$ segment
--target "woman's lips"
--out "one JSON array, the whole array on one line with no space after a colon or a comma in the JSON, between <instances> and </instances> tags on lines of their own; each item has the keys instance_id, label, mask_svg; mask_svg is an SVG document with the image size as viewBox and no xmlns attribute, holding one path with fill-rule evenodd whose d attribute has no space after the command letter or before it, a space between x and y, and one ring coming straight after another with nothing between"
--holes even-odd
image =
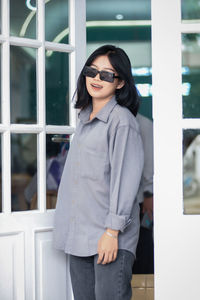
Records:
<instances>
[{"instance_id":1,"label":"woman's lips","mask_svg":"<svg viewBox=\"0 0 200 300\"><path fill-rule=\"evenodd\" d=\"M103 88L101 85L95 84L91 84L91 86L94 90L98 91L96 90L99 90Z\"/></svg>"}]
</instances>

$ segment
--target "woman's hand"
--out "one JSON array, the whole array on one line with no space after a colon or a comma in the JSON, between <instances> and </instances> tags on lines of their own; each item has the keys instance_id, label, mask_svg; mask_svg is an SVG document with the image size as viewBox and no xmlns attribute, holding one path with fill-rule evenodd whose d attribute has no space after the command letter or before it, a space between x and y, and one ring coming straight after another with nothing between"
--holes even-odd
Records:
<instances>
[{"instance_id":1,"label":"woman's hand","mask_svg":"<svg viewBox=\"0 0 200 300\"><path fill-rule=\"evenodd\" d=\"M97 264L101 264L99 263L106 264L116 260L117 256L118 248L118 235L119 231L115 230L107 229L106 231L112 235L114 236L109 236L105 231L104 233L101 237L98 242L98 252L99 256L98 257Z\"/></svg>"}]
</instances>

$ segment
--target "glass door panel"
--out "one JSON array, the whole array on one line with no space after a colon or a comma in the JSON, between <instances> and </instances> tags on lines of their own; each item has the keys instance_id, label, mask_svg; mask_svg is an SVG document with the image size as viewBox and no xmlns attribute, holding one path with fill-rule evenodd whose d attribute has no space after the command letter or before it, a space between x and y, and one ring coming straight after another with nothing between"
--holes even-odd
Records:
<instances>
[{"instance_id":1,"label":"glass door panel","mask_svg":"<svg viewBox=\"0 0 200 300\"><path fill-rule=\"evenodd\" d=\"M10 0L10 34L13 36L24 37L29 38L36 39L36 29L37 7L37 1L35 0Z\"/></svg>"},{"instance_id":2,"label":"glass door panel","mask_svg":"<svg viewBox=\"0 0 200 300\"><path fill-rule=\"evenodd\" d=\"M12 211L22 211L37 208L37 175L37 134L11 134L11 155L12 185L11 189L12 205Z\"/></svg>"},{"instance_id":3,"label":"glass door panel","mask_svg":"<svg viewBox=\"0 0 200 300\"><path fill-rule=\"evenodd\" d=\"M69 37L68 16L69 9L69 5L67 0L46 0L45 3L45 39L48 41L59 43L63 43L68 44Z\"/></svg>"},{"instance_id":4,"label":"glass door panel","mask_svg":"<svg viewBox=\"0 0 200 300\"><path fill-rule=\"evenodd\" d=\"M19 123L28 124L37 122L36 107L36 99L37 95L36 88L36 54L37 50L33 48L10 46L10 55L11 61L10 65L11 87L11 123Z\"/></svg>"},{"instance_id":5,"label":"glass door panel","mask_svg":"<svg viewBox=\"0 0 200 300\"><path fill-rule=\"evenodd\" d=\"M69 125L69 105L70 101L69 96L69 54L62 52L51 51L47 51L46 54L46 62L45 60L46 66L46 123L49 125Z\"/></svg>"},{"instance_id":6,"label":"glass door panel","mask_svg":"<svg viewBox=\"0 0 200 300\"><path fill-rule=\"evenodd\" d=\"M0 161L0 240L2 251L0 251L0 261L6 263L0 270L0 276L3 288L3 298L10 299L15 296L21 299L32 299L40 297L45 300L57 294L59 299L72 299L72 292L68 269L68 262L64 253L59 253L52 248L53 210L49 213L46 209L55 207L57 190L49 184L49 177L46 173L47 161L52 158L52 153L59 154L54 147L61 145L56 132L63 139L63 133L73 133L76 122L76 113L71 107L71 97L73 93L78 72L83 62L85 43L85 20L84 16L85 0L0 0L0 19L0 23L1 73L1 106L2 118L0 122L0 157L2 152L2 164ZM50 166L48 175L52 175L58 184L57 167L55 163ZM72 45L67 45L70 25L72 27L71 34ZM47 260L52 262L50 267L54 272L50 272L45 268ZM50 136L51 149L46 149L46 139ZM69 10L68 1L71 5ZM46 180L48 185L46 190ZM55 263L57 267L55 271Z\"/></svg>"},{"instance_id":7,"label":"glass door panel","mask_svg":"<svg viewBox=\"0 0 200 300\"><path fill-rule=\"evenodd\" d=\"M200 4L198 0L181 0L182 6L182 18L183 22L189 21L196 22L200 22Z\"/></svg>"},{"instance_id":8,"label":"glass door panel","mask_svg":"<svg viewBox=\"0 0 200 300\"><path fill-rule=\"evenodd\" d=\"M182 76L183 88L183 118L200 118L200 83L199 85L200 79L200 33L194 33L192 34L182 34L182 60L183 72Z\"/></svg>"},{"instance_id":9,"label":"glass door panel","mask_svg":"<svg viewBox=\"0 0 200 300\"><path fill-rule=\"evenodd\" d=\"M46 137L46 158L47 156L46 165L46 194L47 204L46 202L47 209L51 209L55 208L56 203L57 199L57 193L61 178L65 162L68 152L70 145L70 136L65 134L61 135L62 134L51 135L53 134L48 134Z\"/></svg>"},{"instance_id":10,"label":"glass door panel","mask_svg":"<svg viewBox=\"0 0 200 300\"><path fill-rule=\"evenodd\" d=\"M183 131L183 186L184 208L184 214L200 214L200 129L188 129Z\"/></svg>"}]
</instances>

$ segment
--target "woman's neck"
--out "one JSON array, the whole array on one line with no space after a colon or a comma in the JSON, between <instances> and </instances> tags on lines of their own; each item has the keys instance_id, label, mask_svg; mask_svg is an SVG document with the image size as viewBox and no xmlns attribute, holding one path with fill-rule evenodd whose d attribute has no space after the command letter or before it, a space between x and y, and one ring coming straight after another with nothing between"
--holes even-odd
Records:
<instances>
[{"instance_id":1,"label":"woman's neck","mask_svg":"<svg viewBox=\"0 0 200 300\"><path fill-rule=\"evenodd\" d=\"M97 99L94 99L93 97L92 102L92 113L91 113L93 116L97 114L110 100L110 99L101 100Z\"/></svg>"}]
</instances>

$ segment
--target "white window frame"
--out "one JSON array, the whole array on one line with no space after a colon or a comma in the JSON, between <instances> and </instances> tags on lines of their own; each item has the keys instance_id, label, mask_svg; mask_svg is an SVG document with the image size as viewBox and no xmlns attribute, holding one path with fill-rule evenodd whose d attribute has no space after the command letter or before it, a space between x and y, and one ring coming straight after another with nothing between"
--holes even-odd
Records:
<instances>
[{"instance_id":1,"label":"white window frame","mask_svg":"<svg viewBox=\"0 0 200 300\"><path fill-rule=\"evenodd\" d=\"M182 139L183 129L193 128L200 129L200 119L183 119L182 114L182 93L181 89L182 81L181 33L200 33L200 23L186 24L181 21L181 0L152 0L152 65L153 99L154 137L154 161L155 165L154 186L154 229L155 251L155 300L199 299L200 295L198 281L200 264L199 260L200 246L196 239L199 235L200 221L200 215L183 215L182 172L183 168L182 159Z\"/></svg>"},{"instance_id":2,"label":"white window frame","mask_svg":"<svg viewBox=\"0 0 200 300\"><path fill-rule=\"evenodd\" d=\"M64 44L53 42L45 41L45 1L37 0L37 38L33 39L10 36L10 27L9 0L1 0L2 22L2 31L0 35L1 51L1 71L3 75L1 79L1 84L2 90L1 94L2 104L2 122L0 125L0 132L2 135L2 213L7 215L11 213L11 145L10 143L11 133L33 133L37 134L37 157L38 191L38 212L46 212L46 134L72 134L76 126L77 117L71 101L72 96L75 90L77 78L86 56L86 50L85 5L85 0L68 0L69 10L69 44ZM37 124L11 124L10 119L10 46L20 46L31 47L37 49L36 70L37 77L36 81L37 95ZM46 125L45 100L45 50L49 50L68 53L69 55L69 99L70 120L69 126L60 126Z\"/></svg>"}]
</instances>

